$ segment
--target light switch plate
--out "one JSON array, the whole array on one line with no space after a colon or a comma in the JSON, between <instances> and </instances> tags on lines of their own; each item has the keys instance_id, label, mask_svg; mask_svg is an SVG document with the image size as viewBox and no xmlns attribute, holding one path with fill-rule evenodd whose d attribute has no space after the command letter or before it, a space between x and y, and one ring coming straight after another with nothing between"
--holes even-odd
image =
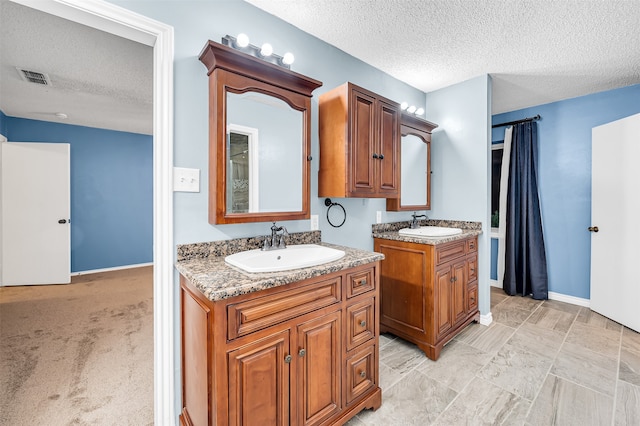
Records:
<instances>
[{"instance_id":1,"label":"light switch plate","mask_svg":"<svg viewBox=\"0 0 640 426\"><path fill-rule=\"evenodd\" d=\"M311 215L310 218L310 230L318 230L319 228L319 219L318 215Z\"/></svg>"},{"instance_id":2,"label":"light switch plate","mask_svg":"<svg viewBox=\"0 0 640 426\"><path fill-rule=\"evenodd\" d=\"M382 223L382 211L376 211L376 223L378 224Z\"/></svg>"},{"instance_id":3,"label":"light switch plate","mask_svg":"<svg viewBox=\"0 0 640 426\"><path fill-rule=\"evenodd\" d=\"M173 192L200 192L200 170L188 168L174 167L173 180Z\"/></svg>"}]
</instances>

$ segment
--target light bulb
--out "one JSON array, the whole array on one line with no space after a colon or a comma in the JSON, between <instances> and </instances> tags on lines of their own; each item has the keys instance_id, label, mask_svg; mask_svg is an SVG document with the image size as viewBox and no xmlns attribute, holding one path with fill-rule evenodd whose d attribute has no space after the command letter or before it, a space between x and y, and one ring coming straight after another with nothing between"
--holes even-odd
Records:
<instances>
[{"instance_id":1,"label":"light bulb","mask_svg":"<svg viewBox=\"0 0 640 426\"><path fill-rule=\"evenodd\" d=\"M413 106L408 107L407 112L412 113L414 113L416 111L416 107L412 105Z\"/></svg>"},{"instance_id":2,"label":"light bulb","mask_svg":"<svg viewBox=\"0 0 640 426\"><path fill-rule=\"evenodd\" d=\"M273 50L272 46L268 43L264 43L261 48L260 53L262 56L266 57L270 56L273 52Z\"/></svg>"},{"instance_id":3,"label":"light bulb","mask_svg":"<svg viewBox=\"0 0 640 426\"><path fill-rule=\"evenodd\" d=\"M402 102L401 104L401 108L403 111L407 109L408 105L408 103L406 102Z\"/></svg>"},{"instance_id":4,"label":"light bulb","mask_svg":"<svg viewBox=\"0 0 640 426\"><path fill-rule=\"evenodd\" d=\"M422 108L418 108L415 113L417 115L423 115L424 113L424 109Z\"/></svg>"},{"instance_id":5,"label":"light bulb","mask_svg":"<svg viewBox=\"0 0 640 426\"><path fill-rule=\"evenodd\" d=\"M244 48L248 46L250 41L248 35L247 35L244 33L239 33L236 39L236 45L239 47Z\"/></svg>"},{"instance_id":6,"label":"light bulb","mask_svg":"<svg viewBox=\"0 0 640 426\"><path fill-rule=\"evenodd\" d=\"M287 65L291 65L294 61L294 59L295 59L293 54L289 52L286 52L283 57L282 62Z\"/></svg>"}]
</instances>

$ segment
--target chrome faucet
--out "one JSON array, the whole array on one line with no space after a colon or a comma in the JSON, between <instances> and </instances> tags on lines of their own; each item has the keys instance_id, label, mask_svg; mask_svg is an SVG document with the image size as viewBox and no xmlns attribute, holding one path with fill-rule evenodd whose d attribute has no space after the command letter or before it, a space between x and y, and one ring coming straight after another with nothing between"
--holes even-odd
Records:
<instances>
[{"instance_id":1,"label":"chrome faucet","mask_svg":"<svg viewBox=\"0 0 640 426\"><path fill-rule=\"evenodd\" d=\"M412 219L410 224L410 228L412 229L416 229L420 227L419 226L418 218L423 218L427 219L429 218L425 215L417 215L415 211L412 215Z\"/></svg>"},{"instance_id":2,"label":"chrome faucet","mask_svg":"<svg viewBox=\"0 0 640 426\"><path fill-rule=\"evenodd\" d=\"M271 229L271 237L266 237L262 249L264 251L271 250L282 249L286 248L285 236L289 236L287 230L284 226L277 227L274 221L270 229ZM279 235L278 232L283 232Z\"/></svg>"}]
</instances>

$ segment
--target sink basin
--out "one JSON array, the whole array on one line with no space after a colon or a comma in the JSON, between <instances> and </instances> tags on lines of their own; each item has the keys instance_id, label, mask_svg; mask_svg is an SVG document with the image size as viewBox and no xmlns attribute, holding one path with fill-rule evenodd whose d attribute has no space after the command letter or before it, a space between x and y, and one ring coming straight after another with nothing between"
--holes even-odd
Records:
<instances>
[{"instance_id":1,"label":"sink basin","mask_svg":"<svg viewBox=\"0 0 640 426\"><path fill-rule=\"evenodd\" d=\"M340 259L345 255L344 251L314 244L303 244L301 245L291 245L284 249L271 250L265 251L258 249L241 252L225 257L225 261L229 264L237 267L247 272L274 272L283 271L319 265Z\"/></svg>"},{"instance_id":2,"label":"sink basin","mask_svg":"<svg viewBox=\"0 0 640 426\"><path fill-rule=\"evenodd\" d=\"M454 228L433 226L424 226L419 228L414 229L408 228L400 229L398 234L402 235L416 237L441 237L448 236L457 235L462 233L462 229L458 228Z\"/></svg>"}]
</instances>

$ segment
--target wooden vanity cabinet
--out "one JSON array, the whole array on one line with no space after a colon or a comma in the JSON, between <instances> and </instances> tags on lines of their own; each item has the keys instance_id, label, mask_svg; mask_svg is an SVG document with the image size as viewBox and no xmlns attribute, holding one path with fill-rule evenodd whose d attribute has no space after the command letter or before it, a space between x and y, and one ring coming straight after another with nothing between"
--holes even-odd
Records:
<instances>
[{"instance_id":1,"label":"wooden vanity cabinet","mask_svg":"<svg viewBox=\"0 0 640 426\"><path fill-rule=\"evenodd\" d=\"M443 346L472 321L479 321L477 271L477 237L473 237L439 245L431 245L400 241L374 238L374 251L384 254L385 258L381 263L380 291L381 306L380 323L381 332L389 332L414 343L431 359L436 360Z\"/></svg>"},{"instance_id":2,"label":"wooden vanity cabinet","mask_svg":"<svg viewBox=\"0 0 640 426\"><path fill-rule=\"evenodd\" d=\"M181 425L322 425L342 424L365 408L377 409L381 403L378 372L379 261L346 270L282 286L217 301L210 301L185 278L181 275L183 408L180 417Z\"/></svg>"},{"instance_id":3,"label":"wooden vanity cabinet","mask_svg":"<svg viewBox=\"0 0 640 426\"><path fill-rule=\"evenodd\" d=\"M346 83L319 96L319 127L320 155L318 195L322 197L340 197L393 198L398 196L400 181L400 107L397 103L351 83Z\"/></svg>"}]
</instances>

